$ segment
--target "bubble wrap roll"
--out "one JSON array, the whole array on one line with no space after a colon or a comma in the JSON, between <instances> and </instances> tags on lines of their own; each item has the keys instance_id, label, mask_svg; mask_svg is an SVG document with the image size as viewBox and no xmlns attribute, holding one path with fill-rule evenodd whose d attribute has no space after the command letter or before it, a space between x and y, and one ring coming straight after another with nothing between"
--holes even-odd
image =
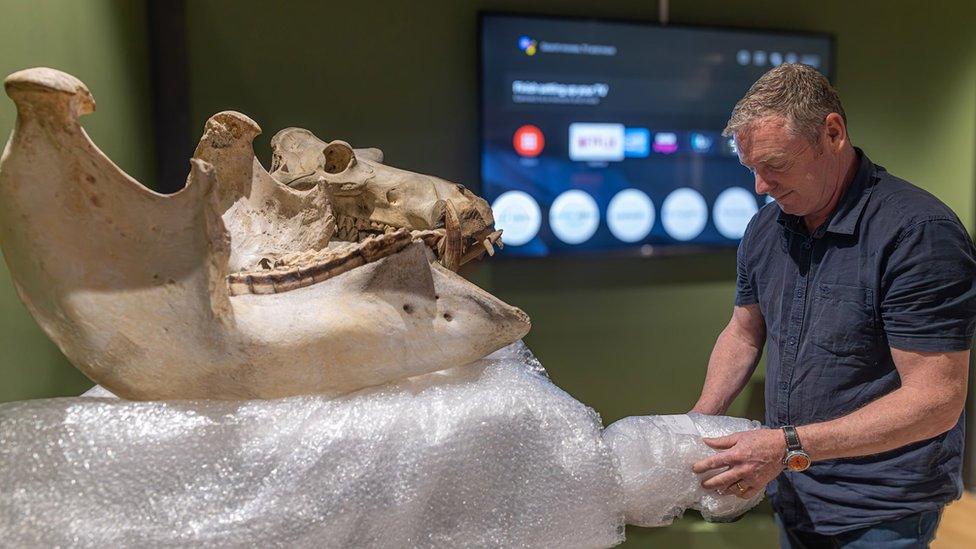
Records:
<instances>
[{"instance_id":1,"label":"bubble wrap roll","mask_svg":"<svg viewBox=\"0 0 976 549\"><path fill-rule=\"evenodd\" d=\"M669 525L688 508L699 510L705 519L711 521L730 521L757 505L763 496L762 492L747 501L732 494L721 496L700 486L702 478L690 469L693 463L716 452L701 441L701 437L716 437L761 427L758 422L740 418L721 416L709 416L693 413L687 415L633 416L616 421L604 431L603 439L617 457L624 492L626 523L654 527Z\"/></svg>"},{"instance_id":2,"label":"bubble wrap roll","mask_svg":"<svg viewBox=\"0 0 976 549\"><path fill-rule=\"evenodd\" d=\"M614 460L602 440L598 415L553 385L524 346L517 344L472 365L336 399L308 396L268 401L225 402L209 401L132 402L109 398L62 398L0 404L0 538L6 546L89 546L112 547L192 546L249 547L607 547L623 540L622 495Z\"/></svg>"}]
</instances>

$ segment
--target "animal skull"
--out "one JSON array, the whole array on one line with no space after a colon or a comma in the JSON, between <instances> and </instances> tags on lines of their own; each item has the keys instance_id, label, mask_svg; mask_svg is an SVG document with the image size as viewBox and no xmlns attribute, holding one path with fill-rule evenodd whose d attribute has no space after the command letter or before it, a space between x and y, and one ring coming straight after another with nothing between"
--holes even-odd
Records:
<instances>
[{"instance_id":1,"label":"animal skull","mask_svg":"<svg viewBox=\"0 0 976 549\"><path fill-rule=\"evenodd\" d=\"M254 157L251 141L261 129L245 115L226 111L211 117L192 161L186 188L172 195L155 194L121 171L90 141L78 118L94 111L95 103L82 81L54 69L34 68L12 74L5 81L6 91L18 106L17 124L0 160L0 244L19 295L35 319L78 369L116 394L131 399L270 398L309 393L337 394L467 363L523 337L530 327L527 316L435 262L430 246L438 247L443 260L449 225L458 220L456 233L479 239L491 225L490 212L453 184L384 166L375 151L354 152L341 172L323 161L320 179L297 186L279 183ZM389 225L347 243L334 238L354 211L355 217ZM282 136L275 148L277 168L297 169ZM326 160L353 150L340 141L323 148ZM340 201L346 183L359 183L363 190ZM377 206L365 210L357 196L369 196ZM443 201L444 215L439 221L436 201ZM422 194L421 201L397 192Z\"/></svg>"},{"instance_id":2,"label":"animal skull","mask_svg":"<svg viewBox=\"0 0 976 549\"><path fill-rule=\"evenodd\" d=\"M339 140L326 143L307 130L300 128L288 128L273 136L271 143L273 151L272 176L279 182L296 189L308 189L323 182L331 190L334 211L338 219L338 239L354 241L399 228L433 232L436 236L436 252L442 263L452 270L469 261L494 252L494 245L501 246L500 231L495 230L491 209L485 201L461 185L438 178L383 165L383 153L378 149L354 149L347 143Z\"/></svg>"}]
</instances>

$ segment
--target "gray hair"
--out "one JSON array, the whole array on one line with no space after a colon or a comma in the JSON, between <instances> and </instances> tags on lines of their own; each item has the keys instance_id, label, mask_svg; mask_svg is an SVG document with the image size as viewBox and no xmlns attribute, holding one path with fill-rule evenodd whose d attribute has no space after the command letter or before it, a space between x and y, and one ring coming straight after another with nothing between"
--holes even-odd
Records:
<instances>
[{"instance_id":1,"label":"gray hair","mask_svg":"<svg viewBox=\"0 0 976 549\"><path fill-rule=\"evenodd\" d=\"M754 83L743 97L736 103L728 123L721 135L728 137L747 127L759 118L774 115L783 116L793 134L803 136L813 143L818 142L826 117L831 113L838 113L846 124L847 118L838 95L825 76L812 67L801 64L783 64L767 72Z\"/></svg>"}]
</instances>

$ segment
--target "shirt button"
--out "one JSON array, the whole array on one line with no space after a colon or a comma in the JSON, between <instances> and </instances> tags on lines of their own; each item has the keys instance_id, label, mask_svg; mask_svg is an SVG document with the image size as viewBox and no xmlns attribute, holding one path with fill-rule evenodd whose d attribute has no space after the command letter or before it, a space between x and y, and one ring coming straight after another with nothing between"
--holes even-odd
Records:
<instances>
[{"instance_id":1,"label":"shirt button","mask_svg":"<svg viewBox=\"0 0 976 549\"><path fill-rule=\"evenodd\" d=\"M791 345L791 346L796 344L796 340L795 338L791 338L788 340L788 344Z\"/></svg>"},{"instance_id":2,"label":"shirt button","mask_svg":"<svg viewBox=\"0 0 976 549\"><path fill-rule=\"evenodd\" d=\"M804 250L809 250L811 247L811 243L809 242L804 242L802 246Z\"/></svg>"}]
</instances>

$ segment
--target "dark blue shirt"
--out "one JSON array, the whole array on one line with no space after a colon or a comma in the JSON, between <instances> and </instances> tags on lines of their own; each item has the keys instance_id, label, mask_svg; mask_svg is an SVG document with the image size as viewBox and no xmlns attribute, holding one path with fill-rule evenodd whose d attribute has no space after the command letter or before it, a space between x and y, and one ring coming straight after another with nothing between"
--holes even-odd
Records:
<instances>
[{"instance_id":1,"label":"dark blue shirt","mask_svg":"<svg viewBox=\"0 0 976 549\"><path fill-rule=\"evenodd\" d=\"M767 205L751 220L738 250L736 305L759 304L766 326L766 425L773 427L821 422L843 416L900 387L900 380L889 349L943 352L969 350L976 323L976 255L971 238L954 213L934 196L887 172L858 150L858 171L831 218L810 235L800 217L785 214L774 202ZM775 510L795 528L831 535L937 508L960 496L964 422L961 416L954 428L940 436L877 455L815 462L805 473L783 473L767 488Z\"/></svg>"}]
</instances>

